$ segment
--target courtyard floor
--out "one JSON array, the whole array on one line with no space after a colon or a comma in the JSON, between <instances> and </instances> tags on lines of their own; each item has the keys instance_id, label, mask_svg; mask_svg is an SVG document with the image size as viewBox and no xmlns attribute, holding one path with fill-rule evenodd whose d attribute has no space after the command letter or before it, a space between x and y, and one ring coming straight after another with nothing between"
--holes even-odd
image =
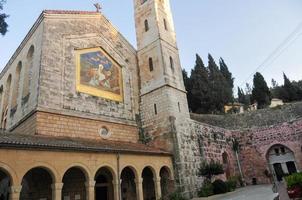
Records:
<instances>
[{"instance_id":1,"label":"courtyard floor","mask_svg":"<svg viewBox=\"0 0 302 200\"><path fill-rule=\"evenodd\" d=\"M236 191L229 193L221 195L214 196L206 198L198 198L193 200L272 200L278 195L272 192L272 185L258 185L256 186L248 186L244 188L237 189ZM286 199L279 199L282 200L288 200Z\"/></svg>"}]
</instances>

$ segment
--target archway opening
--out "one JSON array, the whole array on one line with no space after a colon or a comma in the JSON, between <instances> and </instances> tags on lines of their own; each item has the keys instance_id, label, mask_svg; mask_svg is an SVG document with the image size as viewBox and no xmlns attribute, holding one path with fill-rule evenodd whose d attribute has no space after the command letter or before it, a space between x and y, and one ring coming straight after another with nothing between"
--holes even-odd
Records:
<instances>
[{"instance_id":1,"label":"archway opening","mask_svg":"<svg viewBox=\"0 0 302 200\"><path fill-rule=\"evenodd\" d=\"M114 181L113 175L110 170L104 167L100 169L99 169L97 173L96 172L95 181L96 181L95 186L95 199L98 200L113 200L114 198L114 194L113 179Z\"/></svg>"},{"instance_id":2,"label":"archway opening","mask_svg":"<svg viewBox=\"0 0 302 200\"><path fill-rule=\"evenodd\" d=\"M123 169L121 175L121 192L122 200L135 200L137 199L136 186L135 180L136 178L134 171L129 167L127 167Z\"/></svg>"},{"instance_id":3,"label":"archway opening","mask_svg":"<svg viewBox=\"0 0 302 200\"><path fill-rule=\"evenodd\" d=\"M231 175L230 171L229 158L227 153L225 151L222 155L222 157L223 165L226 177L226 179L229 179Z\"/></svg>"},{"instance_id":4,"label":"archway opening","mask_svg":"<svg viewBox=\"0 0 302 200\"><path fill-rule=\"evenodd\" d=\"M169 198L169 194L173 193L174 189L174 184L172 179L170 170L166 167L162 167L160 171L160 177L161 191L162 199L164 200L168 200Z\"/></svg>"},{"instance_id":5,"label":"archway opening","mask_svg":"<svg viewBox=\"0 0 302 200\"><path fill-rule=\"evenodd\" d=\"M10 197L9 194L11 181L9 176L8 176L6 172L5 172L0 169L0 200L9 200Z\"/></svg>"},{"instance_id":6,"label":"archway opening","mask_svg":"<svg viewBox=\"0 0 302 200\"><path fill-rule=\"evenodd\" d=\"M72 167L66 171L63 177L63 180L62 199L76 200L78 199L85 200L86 198L86 189L85 185L86 179L85 173L79 168L75 167Z\"/></svg>"},{"instance_id":7,"label":"archway opening","mask_svg":"<svg viewBox=\"0 0 302 200\"><path fill-rule=\"evenodd\" d=\"M294 154L290 149L283 145L278 144L273 146L268 150L267 155L267 160L269 164L269 166L275 180L278 181L282 181L284 176L292 174L297 172L297 170L295 158Z\"/></svg>"},{"instance_id":8,"label":"archway opening","mask_svg":"<svg viewBox=\"0 0 302 200\"><path fill-rule=\"evenodd\" d=\"M27 172L23 178L22 181L22 188L20 196L20 199L24 200L43 199L52 199L52 190L51 186L53 182L53 181L52 177L48 171L42 168L38 167L39 168L34 168Z\"/></svg>"},{"instance_id":9,"label":"archway opening","mask_svg":"<svg viewBox=\"0 0 302 200\"><path fill-rule=\"evenodd\" d=\"M153 171L148 167L147 167L143 170L142 174L143 182L143 192L144 200L155 200L155 191L154 176Z\"/></svg>"}]
</instances>

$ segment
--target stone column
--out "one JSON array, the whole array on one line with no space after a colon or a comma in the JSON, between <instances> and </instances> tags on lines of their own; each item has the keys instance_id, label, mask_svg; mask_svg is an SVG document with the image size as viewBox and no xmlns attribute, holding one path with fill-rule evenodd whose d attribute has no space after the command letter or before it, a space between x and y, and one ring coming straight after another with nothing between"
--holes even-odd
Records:
<instances>
[{"instance_id":1,"label":"stone column","mask_svg":"<svg viewBox=\"0 0 302 200\"><path fill-rule=\"evenodd\" d=\"M114 194L112 195L114 195L113 199L116 200L120 200L120 186L117 180L113 180L112 182L113 186L113 190Z\"/></svg>"},{"instance_id":2,"label":"stone column","mask_svg":"<svg viewBox=\"0 0 302 200\"><path fill-rule=\"evenodd\" d=\"M142 178L138 178L138 180L137 178L135 182L136 184L136 190L137 196L137 200L144 200L143 195L143 180Z\"/></svg>"},{"instance_id":3,"label":"stone column","mask_svg":"<svg viewBox=\"0 0 302 200\"><path fill-rule=\"evenodd\" d=\"M14 186L16 185L10 187L10 200L18 200L20 199L20 195L22 188L21 184L20 186Z\"/></svg>"},{"instance_id":4,"label":"stone column","mask_svg":"<svg viewBox=\"0 0 302 200\"><path fill-rule=\"evenodd\" d=\"M55 200L60 200L62 199L62 195L63 183L55 183L51 185L52 191L52 199Z\"/></svg>"},{"instance_id":5,"label":"stone column","mask_svg":"<svg viewBox=\"0 0 302 200\"><path fill-rule=\"evenodd\" d=\"M90 180L85 183L86 187L86 200L95 200L95 182L94 180Z\"/></svg>"},{"instance_id":6,"label":"stone column","mask_svg":"<svg viewBox=\"0 0 302 200\"><path fill-rule=\"evenodd\" d=\"M156 200L160 200L162 195L161 192L161 179L160 177L156 177L155 179L154 177L154 186L155 190Z\"/></svg>"}]
</instances>

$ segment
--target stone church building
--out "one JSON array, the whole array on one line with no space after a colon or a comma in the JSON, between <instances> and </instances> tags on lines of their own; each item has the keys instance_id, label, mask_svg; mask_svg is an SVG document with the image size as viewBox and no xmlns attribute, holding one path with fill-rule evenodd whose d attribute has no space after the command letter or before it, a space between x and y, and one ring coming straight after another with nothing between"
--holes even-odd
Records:
<instances>
[{"instance_id":1,"label":"stone church building","mask_svg":"<svg viewBox=\"0 0 302 200\"><path fill-rule=\"evenodd\" d=\"M119 200L152 200L167 199L168 194L176 190L191 198L196 195L203 181L198 175L198 169L203 161L217 160L224 164L225 170L224 180L238 174L241 168L244 179L248 184L257 183L266 183L282 179L282 173L291 173L302 169L302 103L297 103L279 109L235 116L221 117L190 114L188 108L169 0L134 0L137 41L137 49L132 46L101 13L85 11L44 10L41 14L7 64L0 75L0 119L2 131L0 135L0 200L92 200L96 199ZM238 160L232 148L232 142L235 138L241 143ZM271 172L272 176L266 176L265 171Z\"/></svg>"}]
</instances>

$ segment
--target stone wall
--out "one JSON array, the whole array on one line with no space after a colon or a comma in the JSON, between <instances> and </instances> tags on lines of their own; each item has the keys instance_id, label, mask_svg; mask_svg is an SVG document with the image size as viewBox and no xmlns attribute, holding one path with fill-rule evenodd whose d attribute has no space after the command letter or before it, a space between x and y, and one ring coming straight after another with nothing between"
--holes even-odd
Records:
<instances>
[{"instance_id":1,"label":"stone wall","mask_svg":"<svg viewBox=\"0 0 302 200\"><path fill-rule=\"evenodd\" d=\"M0 75L0 121L2 121L3 112L6 112L4 107L8 106L7 120L7 124L6 129L11 130L15 128L15 126L19 124L21 120L31 112L37 107L38 90L39 86L38 82L39 80L39 70L41 58L41 53L43 30L43 23L41 23L42 18L41 15L28 33L7 64L2 71ZM28 90L29 94L24 97L23 95L24 91L24 85L28 85ZM32 61L29 60L29 54L30 50L33 50ZM11 85L9 86L6 82L11 75ZM17 77L17 69L19 66L21 69L19 74ZM13 96L15 96L16 100L13 100ZM15 104L11 102L16 101ZM9 90L9 93L6 92Z\"/></svg>"},{"instance_id":2,"label":"stone wall","mask_svg":"<svg viewBox=\"0 0 302 200\"><path fill-rule=\"evenodd\" d=\"M225 166L225 170L228 166L231 176L236 174L236 163L234 154L232 150L232 144L231 140L232 136L232 132L222 128L212 126L188 119L180 123L175 133L177 140L176 142L178 146L177 153L180 157L175 157L175 162L179 180L178 179L178 183L180 188L184 192L187 197L191 197L196 196L198 191L202 185L203 179L197 175L200 167L203 162L209 162L212 160L217 161L223 163L222 153L226 153L228 157L228 162ZM215 178L226 179L226 174Z\"/></svg>"},{"instance_id":3,"label":"stone wall","mask_svg":"<svg viewBox=\"0 0 302 200\"><path fill-rule=\"evenodd\" d=\"M135 121L135 116L138 112L138 72L136 56L136 51L121 35L110 23L104 16L98 13L90 14L74 14L76 15L66 14L51 13L45 12L44 27L43 51L41 67L40 89L38 109L59 110L62 112L71 112L85 115L104 116L109 118ZM77 49L95 48L100 47L106 51L115 61L121 65L122 69L123 82L124 102L116 102L96 97L76 91L76 61L75 54Z\"/></svg>"},{"instance_id":4,"label":"stone wall","mask_svg":"<svg viewBox=\"0 0 302 200\"><path fill-rule=\"evenodd\" d=\"M249 112L241 114L237 114L215 115L207 115L191 114L191 118L197 121L215 126L222 127L230 130L234 130L251 128L264 127L278 124L286 122L294 121L302 117L302 102L297 102L295 103L287 104L273 108L264 109L253 112Z\"/></svg>"}]
</instances>

